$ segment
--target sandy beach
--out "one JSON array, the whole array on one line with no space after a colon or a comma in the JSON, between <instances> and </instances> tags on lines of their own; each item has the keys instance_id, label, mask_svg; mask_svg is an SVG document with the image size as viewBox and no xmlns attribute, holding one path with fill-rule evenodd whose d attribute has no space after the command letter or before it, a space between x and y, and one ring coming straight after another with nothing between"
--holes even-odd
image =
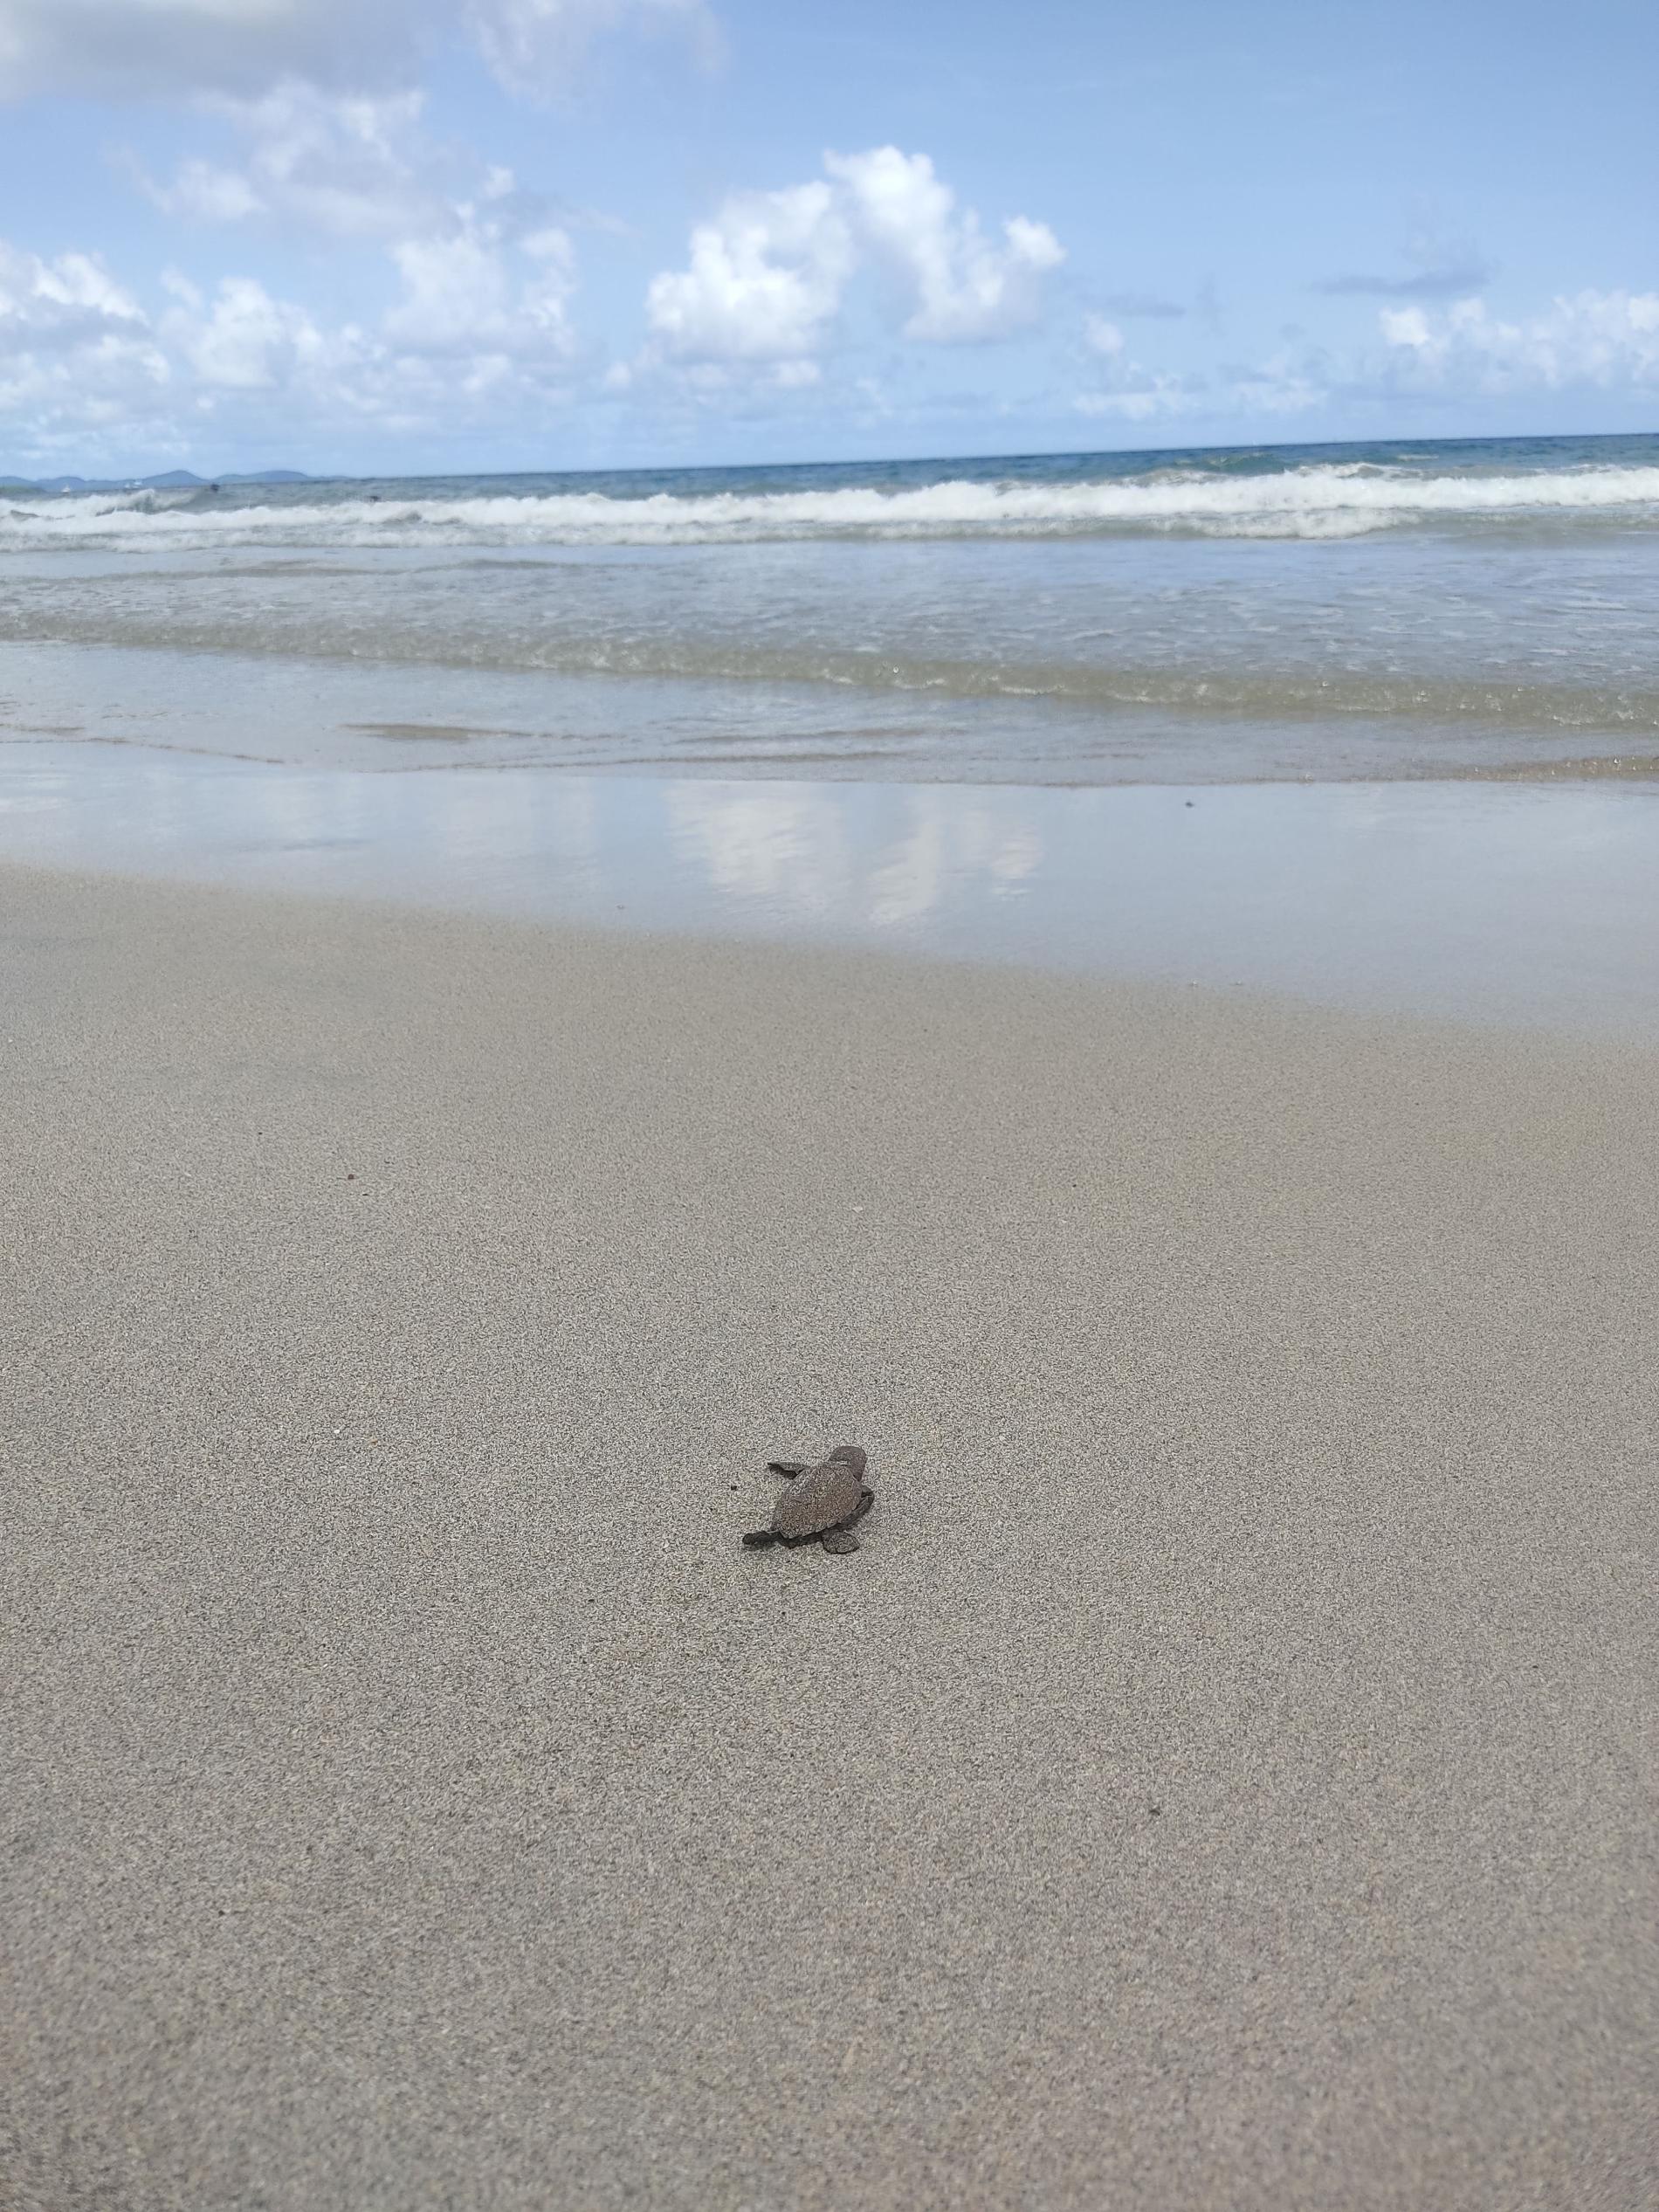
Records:
<instances>
[{"instance_id":1,"label":"sandy beach","mask_svg":"<svg viewBox=\"0 0 1659 2212\"><path fill-rule=\"evenodd\" d=\"M416 2208L1120 2208L1142 2212L1639 2212L1659 2198L1659 1853L1653 1827L1659 1052L1299 1008L1263 997L818 951L595 933L5 868L2 1207L6 1761L0 2197L8 2212L416 2212ZM864 1444L879 1499L855 1557L739 1549L773 1499L765 1459Z\"/></svg>"}]
</instances>

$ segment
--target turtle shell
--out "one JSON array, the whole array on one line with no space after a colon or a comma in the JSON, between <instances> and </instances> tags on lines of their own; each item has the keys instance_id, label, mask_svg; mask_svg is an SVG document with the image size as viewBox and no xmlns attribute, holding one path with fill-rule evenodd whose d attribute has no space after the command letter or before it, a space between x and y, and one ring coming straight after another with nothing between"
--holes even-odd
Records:
<instances>
[{"instance_id":1,"label":"turtle shell","mask_svg":"<svg viewBox=\"0 0 1659 2212\"><path fill-rule=\"evenodd\" d=\"M866 1455L857 1447L841 1447L823 1462L792 1479L777 1500L772 1519L773 1531L784 1541L795 1541L819 1533L847 1520L860 1506Z\"/></svg>"}]
</instances>

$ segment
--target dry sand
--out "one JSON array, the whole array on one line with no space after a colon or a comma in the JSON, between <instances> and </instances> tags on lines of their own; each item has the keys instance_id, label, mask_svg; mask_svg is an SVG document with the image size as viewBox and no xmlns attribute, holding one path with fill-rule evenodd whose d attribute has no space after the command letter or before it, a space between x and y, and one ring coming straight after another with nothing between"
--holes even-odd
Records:
<instances>
[{"instance_id":1,"label":"dry sand","mask_svg":"<svg viewBox=\"0 0 1659 2212\"><path fill-rule=\"evenodd\" d=\"M1642 2208L1659 2201L1659 1891L1653 1820L1659 1058L1010 974L593 936L8 871L3 880L5 1929L0 2203L32 2211L423 2212L423 2208L1133 2207L1137 2212ZM866 1444L880 1499L856 1557L740 1551L773 1497L765 1457Z\"/></svg>"}]
</instances>

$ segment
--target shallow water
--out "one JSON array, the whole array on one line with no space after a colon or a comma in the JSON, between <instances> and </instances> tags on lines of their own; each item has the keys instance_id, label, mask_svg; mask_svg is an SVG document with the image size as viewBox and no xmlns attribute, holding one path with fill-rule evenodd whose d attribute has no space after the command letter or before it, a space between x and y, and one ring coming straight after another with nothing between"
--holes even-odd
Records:
<instances>
[{"instance_id":1,"label":"shallow water","mask_svg":"<svg viewBox=\"0 0 1659 2212\"><path fill-rule=\"evenodd\" d=\"M1623 438L1112 455L595 477L470 479L64 495L0 493L0 732L38 729L355 768L443 765L445 746L472 764L671 765L679 771L1064 782L1476 775L1573 761L1659 761L1659 438Z\"/></svg>"}]
</instances>

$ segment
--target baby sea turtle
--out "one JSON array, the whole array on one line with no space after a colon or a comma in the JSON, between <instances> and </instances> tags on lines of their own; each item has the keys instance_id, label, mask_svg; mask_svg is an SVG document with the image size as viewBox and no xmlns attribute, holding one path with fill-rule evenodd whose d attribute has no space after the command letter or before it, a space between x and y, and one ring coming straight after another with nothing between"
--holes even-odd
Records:
<instances>
[{"instance_id":1,"label":"baby sea turtle","mask_svg":"<svg viewBox=\"0 0 1659 2212\"><path fill-rule=\"evenodd\" d=\"M874 1492L863 1482L868 1459L863 1449L849 1445L836 1448L823 1463L809 1467L801 1463L769 1462L768 1471L791 1478L777 1501L769 1527L744 1533L742 1544L757 1549L778 1544L792 1547L819 1540L827 1552L849 1553L860 1547L853 1527L873 1506Z\"/></svg>"}]
</instances>

